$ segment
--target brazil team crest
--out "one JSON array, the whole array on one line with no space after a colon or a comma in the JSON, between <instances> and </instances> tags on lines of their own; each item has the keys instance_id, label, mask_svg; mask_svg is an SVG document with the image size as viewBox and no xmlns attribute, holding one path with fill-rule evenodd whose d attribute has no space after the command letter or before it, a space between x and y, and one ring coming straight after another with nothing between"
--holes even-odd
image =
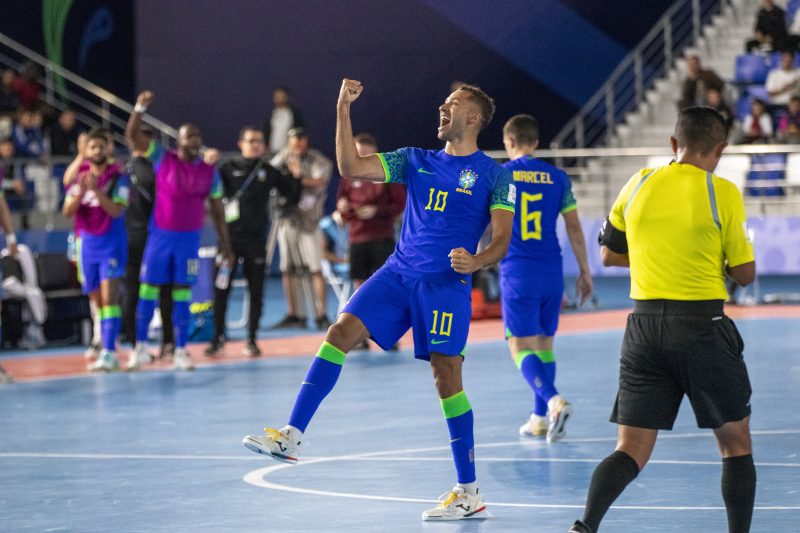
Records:
<instances>
[{"instance_id":1,"label":"brazil team crest","mask_svg":"<svg viewBox=\"0 0 800 533\"><path fill-rule=\"evenodd\" d=\"M456 189L456 191L471 195L473 193L469 190L473 188L478 177L477 173L470 169L464 169L460 172L459 181L460 187Z\"/></svg>"}]
</instances>

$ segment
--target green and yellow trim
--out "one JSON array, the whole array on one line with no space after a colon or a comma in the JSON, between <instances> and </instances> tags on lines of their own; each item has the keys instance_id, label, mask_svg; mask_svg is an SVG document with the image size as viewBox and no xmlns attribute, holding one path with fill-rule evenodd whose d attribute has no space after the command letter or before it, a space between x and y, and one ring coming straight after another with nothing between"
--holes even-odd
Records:
<instances>
[{"instance_id":1,"label":"green and yellow trim","mask_svg":"<svg viewBox=\"0 0 800 533\"><path fill-rule=\"evenodd\" d=\"M515 208L516 207L507 205L501 204L494 204L490 206L490 211L497 209L500 209L508 211L515 213Z\"/></svg>"},{"instance_id":2,"label":"green and yellow trim","mask_svg":"<svg viewBox=\"0 0 800 533\"><path fill-rule=\"evenodd\" d=\"M157 300L159 296L159 288L155 286L144 283L141 283L139 290L139 298L146 300Z\"/></svg>"},{"instance_id":3,"label":"green and yellow trim","mask_svg":"<svg viewBox=\"0 0 800 533\"><path fill-rule=\"evenodd\" d=\"M471 405L464 391L463 390L445 399L440 399L444 416L446 419L455 418L464 414L471 410Z\"/></svg>"},{"instance_id":4,"label":"green and yellow trim","mask_svg":"<svg viewBox=\"0 0 800 533\"><path fill-rule=\"evenodd\" d=\"M177 288L172 290L173 301L178 302L187 302L191 300L191 288Z\"/></svg>"},{"instance_id":5,"label":"green and yellow trim","mask_svg":"<svg viewBox=\"0 0 800 533\"><path fill-rule=\"evenodd\" d=\"M383 168L385 177L384 183L390 183L391 179L391 174L387 163L383 154L382 153L378 153L374 155L376 155L379 159Z\"/></svg>"},{"instance_id":6,"label":"green and yellow trim","mask_svg":"<svg viewBox=\"0 0 800 533\"><path fill-rule=\"evenodd\" d=\"M346 357L345 353L341 350L328 342L323 342L318 351L316 356L327 361L340 366L344 364Z\"/></svg>"},{"instance_id":7,"label":"green and yellow trim","mask_svg":"<svg viewBox=\"0 0 800 533\"><path fill-rule=\"evenodd\" d=\"M106 306L100 308L100 316L101 320L116 318L121 318L121 311L120 306L116 305Z\"/></svg>"},{"instance_id":8,"label":"green and yellow trim","mask_svg":"<svg viewBox=\"0 0 800 533\"><path fill-rule=\"evenodd\" d=\"M561 209L560 214L564 214L568 213L577 209L577 204L571 204Z\"/></svg>"},{"instance_id":9,"label":"green and yellow trim","mask_svg":"<svg viewBox=\"0 0 800 533\"><path fill-rule=\"evenodd\" d=\"M544 363L551 363L555 362L554 354L552 350L542 350L538 351L526 350L521 350L515 354L515 363L518 369L520 369L524 360L530 355L534 355L539 358L540 361Z\"/></svg>"}]
</instances>

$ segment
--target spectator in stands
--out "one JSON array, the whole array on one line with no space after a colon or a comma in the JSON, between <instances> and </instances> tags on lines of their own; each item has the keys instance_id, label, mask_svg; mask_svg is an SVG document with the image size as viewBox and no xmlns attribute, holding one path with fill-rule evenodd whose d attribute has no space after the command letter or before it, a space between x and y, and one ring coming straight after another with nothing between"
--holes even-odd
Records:
<instances>
[{"instance_id":1,"label":"spectator in stands","mask_svg":"<svg viewBox=\"0 0 800 533\"><path fill-rule=\"evenodd\" d=\"M770 107L782 110L787 107L791 97L800 91L800 69L796 68L794 64L795 55L793 51L783 51L780 57L780 67L770 71L767 77L765 85L768 94Z\"/></svg>"},{"instance_id":2,"label":"spectator in stands","mask_svg":"<svg viewBox=\"0 0 800 533\"><path fill-rule=\"evenodd\" d=\"M756 51L772 51L782 49L786 44L787 38L786 19L786 15L784 10L774 4L774 0L762 0L762 6L757 13L757 18L754 30L754 38L746 42L746 48L747 54Z\"/></svg>"},{"instance_id":3,"label":"spectator in stands","mask_svg":"<svg viewBox=\"0 0 800 533\"><path fill-rule=\"evenodd\" d=\"M247 340L243 353L250 358L262 355L255 339L261 317L266 266L266 238L269 221L268 205L271 194L275 191L286 200L286 205L295 205L299 199L302 186L300 181L287 173L281 172L271 166L266 158L266 144L263 132L255 126L246 126L240 131L238 143L241 155L222 161L219 167L223 189L223 203L225 207L225 218L233 251L233 262L227 265L232 274L241 259L248 286L250 304L247 328ZM215 336L205 352L206 356L215 356L223 353L225 340L225 320L230 289L229 283L223 287L216 286L214 302Z\"/></svg>"},{"instance_id":4,"label":"spectator in stands","mask_svg":"<svg viewBox=\"0 0 800 533\"><path fill-rule=\"evenodd\" d=\"M777 139L781 142L789 144L800 144L800 97L794 95L789 102L788 109L782 113L778 121L777 134Z\"/></svg>"},{"instance_id":5,"label":"spectator in stands","mask_svg":"<svg viewBox=\"0 0 800 533\"><path fill-rule=\"evenodd\" d=\"M406 193L404 186L395 184L388 185L367 181L346 179L341 181L338 198L337 208L348 225L348 234L350 245L350 274L356 289L383 265L394 250L394 223L405 207ZM377 152L377 145L373 136L365 132L354 137L359 156L364 157Z\"/></svg>"},{"instance_id":6,"label":"spectator in stands","mask_svg":"<svg viewBox=\"0 0 800 533\"><path fill-rule=\"evenodd\" d=\"M687 107L705 104L706 92L711 89L715 89L720 92L724 87L724 81L712 70L702 68L700 57L695 51L687 54L686 58L687 64L687 74L682 86L681 97L678 103L679 111Z\"/></svg>"},{"instance_id":7,"label":"spectator in stands","mask_svg":"<svg viewBox=\"0 0 800 533\"><path fill-rule=\"evenodd\" d=\"M349 269L349 250L348 229L341 212L337 210L321 219L320 226L323 236L324 242L323 257L330 264L333 275L343 276L348 275Z\"/></svg>"},{"instance_id":8,"label":"spectator in stands","mask_svg":"<svg viewBox=\"0 0 800 533\"><path fill-rule=\"evenodd\" d=\"M734 121L734 117L733 112L724 100L721 92L717 89L711 88L706 91L705 101L705 105L713 108L719 112L725 119L729 132L731 132Z\"/></svg>"},{"instance_id":9,"label":"spectator in stands","mask_svg":"<svg viewBox=\"0 0 800 533\"><path fill-rule=\"evenodd\" d=\"M741 130L738 137L738 144L753 143L766 143L771 140L773 133L773 124L770 116L767 112L765 103L759 99L755 99L751 104L751 113L746 116L742 124Z\"/></svg>"},{"instance_id":10,"label":"spectator in stands","mask_svg":"<svg viewBox=\"0 0 800 533\"><path fill-rule=\"evenodd\" d=\"M123 320L123 335L126 342L134 343L136 336L136 311L139 299L140 274L148 233L149 224L155 199L155 173L151 161L134 146L130 146L132 156L126 166L126 171L131 181L131 191L128 208L125 213L126 230L128 235L128 259L124 283L125 287L122 312ZM159 358L173 357L175 348L173 323L171 319L173 311L172 291L170 286L164 285L159 288L159 308L162 319L161 342ZM144 125L141 129L143 137L153 140L153 130ZM133 361L135 367L139 361Z\"/></svg>"},{"instance_id":11,"label":"spectator in stands","mask_svg":"<svg viewBox=\"0 0 800 533\"><path fill-rule=\"evenodd\" d=\"M13 87L18 97L21 106L27 109L32 109L37 106L39 102L40 88L38 81L39 74L39 70L35 63L31 62L27 62L20 71L20 75L15 78L13 82Z\"/></svg>"},{"instance_id":12,"label":"spectator in stands","mask_svg":"<svg viewBox=\"0 0 800 533\"><path fill-rule=\"evenodd\" d=\"M2 189L0 189L0 224L5 235L6 246L10 255L14 258L17 254L17 241L12 222L12 218L7 204L3 195ZM14 382L13 376L9 375L0 365L0 385ZM0 346L2 346L2 331L0 328ZM2 289L0 289L0 307L2 303ZM0 167L0 181L2 178L2 170Z\"/></svg>"},{"instance_id":13,"label":"spectator in stands","mask_svg":"<svg viewBox=\"0 0 800 533\"><path fill-rule=\"evenodd\" d=\"M77 121L75 111L67 109L59 114L57 122L52 125L49 134L51 151L51 155L56 156L75 156L77 153L77 142L80 131Z\"/></svg>"},{"instance_id":14,"label":"spectator in stands","mask_svg":"<svg viewBox=\"0 0 800 533\"><path fill-rule=\"evenodd\" d=\"M287 302L287 314L275 327L301 327L305 325L305 303L297 295L302 292L302 276L309 273L312 277L316 325L320 329L327 329L330 324L326 311L327 287L321 272L321 258L323 246L319 223L324 211L324 205L332 170L332 162L320 152L310 148L308 135L304 128L295 128L289 131L289 141L287 146L270 161L271 165L281 170L285 170L301 181L302 191L298 205L284 213L278 235L283 285Z\"/></svg>"},{"instance_id":15,"label":"spectator in stands","mask_svg":"<svg viewBox=\"0 0 800 533\"><path fill-rule=\"evenodd\" d=\"M42 129L43 116L41 111L35 108L33 109L23 108L19 110L18 121L14 128L12 135L16 153L18 157L27 158L40 158L44 156L46 151L45 142L45 138Z\"/></svg>"},{"instance_id":16,"label":"spectator in stands","mask_svg":"<svg viewBox=\"0 0 800 533\"><path fill-rule=\"evenodd\" d=\"M2 82L0 86L0 114L14 114L20 105L19 97L14 89L14 82L16 78L16 73L11 69L5 69L2 73Z\"/></svg>"},{"instance_id":17,"label":"spectator in stands","mask_svg":"<svg viewBox=\"0 0 800 533\"><path fill-rule=\"evenodd\" d=\"M288 140L288 133L290 129L304 127L305 124L300 113L291 101L290 93L288 88L283 85L274 89L273 94L273 108L269 115L265 120L263 129L265 139L268 143L269 153L276 154L286 147Z\"/></svg>"}]
</instances>

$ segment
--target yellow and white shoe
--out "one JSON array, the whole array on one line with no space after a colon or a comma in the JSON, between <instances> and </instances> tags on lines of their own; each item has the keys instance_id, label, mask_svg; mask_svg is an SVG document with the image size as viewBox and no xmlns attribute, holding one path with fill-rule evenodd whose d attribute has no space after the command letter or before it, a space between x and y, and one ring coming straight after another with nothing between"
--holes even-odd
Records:
<instances>
[{"instance_id":1,"label":"yellow and white shoe","mask_svg":"<svg viewBox=\"0 0 800 533\"><path fill-rule=\"evenodd\" d=\"M572 405L558 395L551 398L548 403L549 423L547 434L547 443L557 442L566 436L565 424L572 415Z\"/></svg>"},{"instance_id":2,"label":"yellow and white shoe","mask_svg":"<svg viewBox=\"0 0 800 533\"><path fill-rule=\"evenodd\" d=\"M422 513L422 519L426 521L447 521L488 517L486 510L486 506L482 500L479 493L473 495L469 494L462 488L457 486L451 491L440 496L440 503L434 508L426 511Z\"/></svg>"},{"instance_id":3,"label":"yellow and white shoe","mask_svg":"<svg viewBox=\"0 0 800 533\"><path fill-rule=\"evenodd\" d=\"M545 416L538 416L534 414L531 414L528 421L519 428L519 435L526 437L543 437L547 435L549 424L548 418Z\"/></svg>"},{"instance_id":4,"label":"yellow and white shoe","mask_svg":"<svg viewBox=\"0 0 800 533\"><path fill-rule=\"evenodd\" d=\"M279 430L272 428L264 428L266 435L262 436L257 436L249 435L243 438L242 444L250 450L256 453L270 456L279 461L292 464L296 464L299 458L300 434L298 429L291 430L287 428Z\"/></svg>"}]
</instances>

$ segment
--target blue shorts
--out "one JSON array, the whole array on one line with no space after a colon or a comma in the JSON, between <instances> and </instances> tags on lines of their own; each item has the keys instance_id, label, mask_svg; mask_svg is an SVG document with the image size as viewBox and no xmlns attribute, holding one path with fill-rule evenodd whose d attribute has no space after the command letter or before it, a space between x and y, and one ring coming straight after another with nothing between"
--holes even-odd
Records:
<instances>
[{"instance_id":1,"label":"blue shorts","mask_svg":"<svg viewBox=\"0 0 800 533\"><path fill-rule=\"evenodd\" d=\"M85 237L81 239L79 268L82 276L81 280L83 292L89 294L99 289L102 281L118 278L124 276L127 262L127 243L125 239L110 245L109 241L105 241L99 246L95 246L91 237Z\"/></svg>"},{"instance_id":2,"label":"blue shorts","mask_svg":"<svg viewBox=\"0 0 800 533\"><path fill-rule=\"evenodd\" d=\"M467 340L471 315L471 286L458 283L446 283L430 282L404 277L384 267L380 269L363 284L350 299L343 311L359 318L365 325L374 341L386 351L392 346L412 327L416 359L430 360L431 352L446 355L463 355Z\"/></svg>"},{"instance_id":3,"label":"blue shorts","mask_svg":"<svg viewBox=\"0 0 800 533\"><path fill-rule=\"evenodd\" d=\"M501 289L502 314L507 337L524 337L541 335L551 337L555 335L558 325L564 289L563 276L559 274L555 275L550 274L520 278L501 276Z\"/></svg>"},{"instance_id":4,"label":"blue shorts","mask_svg":"<svg viewBox=\"0 0 800 533\"><path fill-rule=\"evenodd\" d=\"M187 232L163 230L151 225L146 244L140 274L140 281L152 285L163 285L172 284L189 286L194 285L197 279L199 265L198 256L201 235L199 231L191 231Z\"/></svg>"}]
</instances>

